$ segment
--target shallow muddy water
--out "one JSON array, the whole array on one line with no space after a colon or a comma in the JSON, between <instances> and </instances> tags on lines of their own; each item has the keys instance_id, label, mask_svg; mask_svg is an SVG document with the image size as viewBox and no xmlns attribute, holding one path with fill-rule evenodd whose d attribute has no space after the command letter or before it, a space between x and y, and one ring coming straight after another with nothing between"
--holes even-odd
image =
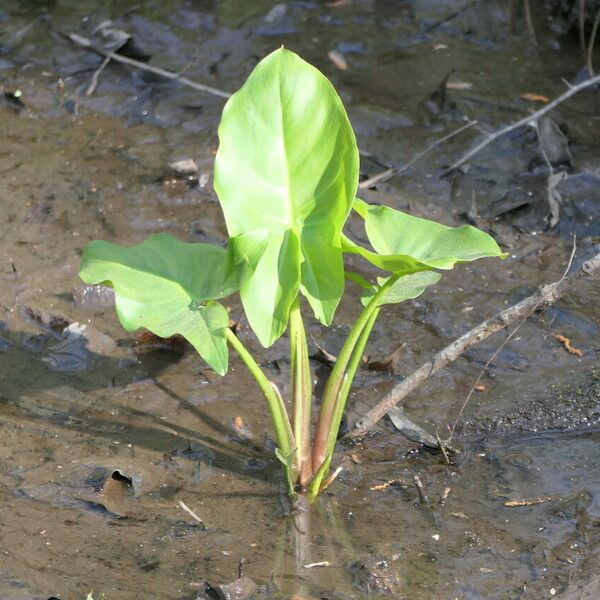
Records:
<instances>
[{"instance_id":1,"label":"shallow muddy water","mask_svg":"<svg viewBox=\"0 0 600 600\"><path fill-rule=\"evenodd\" d=\"M474 157L463 172L442 178L445 168L484 132L516 119L563 92L565 84L586 77L571 14L533 2L536 47L519 10L511 23L507 2L412 1L296 2L24 2L0 1L0 387L0 600L83 599L90 591L109 600L141 598L190 599L209 597L204 584L227 585L244 576L256 583L255 597L348 599L382 595L409 600L599 598L600 522L600 283L585 283L551 310L531 318L495 360L457 427L459 453L448 466L441 456L406 439L386 421L359 445L341 445L333 463L344 470L311 511L289 514L270 437L270 421L264 403L237 359L225 379L217 376L186 346L124 333L116 322L109 295L85 288L76 276L82 248L92 238L135 244L152 232L168 231L183 240L223 243L227 235L211 181L222 99L110 63L99 75L93 93L86 95L101 58L67 42L58 32L89 36L106 18L134 37L137 53L149 55L150 63L233 93L261 57L282 44L300 53L331 78L347 106L362 153L361 177L369 178L392 166L401 167L421 151L471 118L479 123L434 149L400 175L361 196L453 225L471 221L492 233L511 257L503 263L485 261L455 270L416 301L384 309L366 352L378 362L402 346L392 373L362 369L351 397L350 424L404 376L459 334L564 272L577 233L575 267L598 250L600 238L600 118L598 89L582 93L556 109L540 135L554 172L565 171L557 226L548 229L547 167L534 129L514 131ZM502 339L502 333L468 352L404 401L405 413L428 430L446 437L476 376ZM313 341L335 354L359 309L358 292L350 287L330 331L308 323ZM286 339L264 351L241 320L241 335L273 379L287 392ZM192 157L200 169L194 181L172 175L168 163ZM553 336L566 335L583 355L571 355ZM328 368L314 360L315 380L321 381ZM428 503L416 493L414 475L422 480ZM230 300L232 318L241 318L240 303ZM350 219L348 230L360 240L359 223ZM204 523L196 522L178 503L191 508Z\"/></svg>"}]
</instances>

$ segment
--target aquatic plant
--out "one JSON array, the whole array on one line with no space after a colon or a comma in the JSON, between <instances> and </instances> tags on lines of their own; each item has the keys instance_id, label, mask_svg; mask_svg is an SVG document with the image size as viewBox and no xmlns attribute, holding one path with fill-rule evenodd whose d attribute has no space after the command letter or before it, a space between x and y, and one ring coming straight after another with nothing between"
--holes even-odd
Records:
<instances>
[{"instance_id":1,"label":"aquatic plant","mask_svg":"<svg viewBox=\"0 0 600 600\"><path fill-rule=\"evenodd\" d=\"M162 337L182 334L214 370L223 376L227 371L229 346L239 355L263 393L272 417L277 445L276 453L283 466L290 495L299 492L315 498L326 480L347 399L368 338L382 306L415 298L441 278L439 271L483 257L504 256L493 238L470 225L454 228L356 199L360 161L355 136L340 98L325 76L292 52L281 48L260 61L240 90L226 103L219 129L220 144L216 158L214 182L230 236L226 248L200 243L184 243L165 233L155 234L136 246L124 247L96 240L85 247L80 274L85 283L113 285L118 318L127 331L145 328ZM315 432L311 435L313 388L301 298L305 299L313 316L326 327L331 324L348 279L362 288L362 312L352 327L335 362L322 396ZM238 291L250 326L263 346L269 347L288 330L291 365L291 412L279 391L229 326L229 315L220 300ZM372 282L344 267L344 254L354 254L379 268L383 275ZM342 232L351 210L362 218L371 248L360 246Z\"/></svg>"}]
</instances>

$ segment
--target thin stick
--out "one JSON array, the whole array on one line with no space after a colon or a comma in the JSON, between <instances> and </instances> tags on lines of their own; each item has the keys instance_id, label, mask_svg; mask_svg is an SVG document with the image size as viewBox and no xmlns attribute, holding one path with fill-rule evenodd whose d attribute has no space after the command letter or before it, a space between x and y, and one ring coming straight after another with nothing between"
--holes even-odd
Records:
<instances>
[{"instance_id":1,"label":"thin stick","mask_svg":"<svg viewBox=\"0 0 600 600\"><path fill-rule=\"evenodd\" d=\"M319 562L309 563L302 566L306 569L309 569L317 567L328 567L332 564L328 561L321 561Z\"/></svg>"},{"instance_id":2,"label":"thin stick","mask_svg":"<svg viewBox=\"0 0 600 600\"><path fill-rule=\"evenodd\" d=\"M328 488L335 480L338 476L343 470L343 467L339 466L338 466L333 473L328 476L326 480L322 483L320 487L319 492L321 492Z\"/></svg>"},{"instance_id":3,"label":"thin stick","mask_svg":"<svg viewBox=\"0 0 600 600\"><path fill-rule=\"evenodd\" d=\"M104 49L94 45L90 39L84 37L74 33L64 34L60 33L64 38L77 45L119 63L169 79L176 81L193 89L211 94L223 98L229 98L231 94L221 90L202 84L196 82L172 72L127 57Z\"/></svg>"},{"instance_id":4,"label":"thin stick","mask_svg":"<svg viewBox=\"0 0 600 600\"><path fill-rule=\"evenodd\" d=\"M586 60L589 73L590 77L594 77L593 60L593 50L599 25L600 25L600 7L599 7L595 17L588 45L586 56Z\"/></svg>"},{"instance_id":5,"label":"thin stick","mask_svg":"<svg viewBox=\"0 0 600 600\"><path fill-rule=\"evenodd\" d=\"M430 25L425 28L424 31L426 33L430 32L436 29L442 25L459 16L464 12L468 10L480 2L482 0L471 0L454 12L438 21L437 21Z\"/></svg>"},{"instance_id":6,"label":"thin stick","mask_svg":"<svg viewBox=\"0 0 600 600\"><path fill-rule=\"evenodd\" d=\"M535 30L533 22L529 0L524 0L524 8L526 23L530 39L534 46L538 47L537 40Z\"/></svg>"},{"instance_id":7,"label":"thin stick","mask_svg":"<svg viewBox=\"0 0 600 600\"><path fill-rule=\"evenodd\" d=\"M91 79L90 85L88 87L85 93L86 96L91 96L94 92L97 86L99 76L108 64L112 58L106 57L102 62L98 69L94 73Z\"/></svg>"},{"instance_id":8,"label":"thin stick","mask_svg":"<svg viewBox=\"0 0 600 600\"><path fill-rule=\"evenodd\" d=\"M379 420L392 408L432 375L456 359L469 348L526 316L533 308L538 309L550 306L583 281L591 279L600 272L600 252L587 261L575 272L553 283L541 287L537 292L480 324L456 340L436 354L431 361L427 362L396 386L356 424L354 428L348 435L352 438L360 437L368 430L374 427Z\"/></svg>"},{"instance_id":9,"label":"thin stick","mask_svg":"<svg viewBox=\"0 0 600 600\"><path fill-rule=\"evenodd\" d=\"M586 50L585 27L585 0L579 0L578 13L578 21L579 37L580 45L583 57L585 58L586 54Z\"/></svg>"},{"instance_id":10,"label":"thin stick","mask_svg":"<svg viewBox=\"0 0 600 600\"><path fill-rule=\"evenodd\" d=\"M440 506L444 506L447 499L451 491L451 487L445 487L445 488L440 498L438 503Z\"/></svg>"},{"instance_id":11,"label":"thin stick","mask_svg":"<svg viewBox=\"0 0 600 600\"><path fill-rule=\"evenodd\" d=\"M197 516L195 512L192 511L183 501L179 500L177 504L185 512L197 522L205 529L207 528L203 521Z\"/></svg>"},{"instance_id":12,"label":"thin stick","mask_svg":"<svg viewBox=\"0 0 600 600\"><path fill-rule=\"evenodd\" d=\"M419 476L415 475L413 479L415 485L419 496L420 504L427 506L429 505L429 500L424 488L424 486Z\"/></svg>"},{"instance_id":13,"label":"thin stick","mask_svg":"<svg viewBox=\"0 0 600 600\"><path fill-rule=\"evenodd\" d=\"M539 110L492 133L487 135L485 139L478 143L460 157L446 170L446 174L458 168L485 147L499 138L516 129L523 126L528 125L533 121L535 121L577 93L590 87L600 82L600 74L590 78L570 87L562 94L547 104Z\"/></svg>"},{"instance_id":14,"label":"thin stick","mask_svg":"<svg viewBox=\"0 0 600 600\"><path fill-rule=\"evenodd\" d=\"M408 162L400 168L391 168L381 173L359 183L359 189L368 189L379 183L387 180L394 176L403 174L414 164L429 152L438 146L444 143L468 128L477 124L477 121L468 121L467 123L449 133L445 136L438 139L417 154Z\"/></svg>"}]
</instances>

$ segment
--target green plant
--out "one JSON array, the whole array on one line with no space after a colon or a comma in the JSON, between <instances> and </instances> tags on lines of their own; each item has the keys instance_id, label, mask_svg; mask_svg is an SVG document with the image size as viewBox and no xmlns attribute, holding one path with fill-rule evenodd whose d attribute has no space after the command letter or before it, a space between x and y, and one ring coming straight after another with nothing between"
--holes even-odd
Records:
<instances>
[{"instance_id":1,"label":"green plant","mask_svg":"<svg viewBox=\"0 0 600 600\"><path fill-rule=\"evenodd\" d=\"M228 346L234 349L251 373L267 401L276 434L278 458L283 464L290 495L299 490L315 498L328 472L345 404L369 334L382 306L417 297L442 277L437 271L483 257L502 257L502 252L492 237L470 226L453 228L356 199L359 161L355 137L341 101L329 81L319 71L288 50L279 49L262 60L239 91L226 104L219 129L220 143L215 164L215 185L230 236L227 249L207 244L181 242L164 233L154 235L135 247L123 247L95 240L85 248L80 275L87 284L110 283L115 290L116 310L122 325L129 331L144 327L162 337L183 334L212 368L223 376L228 368ZM300 299L303 295L317 320L328 327L344 292L345 278L361 286L363 310L346 339L325 388L314 434L311 438L312 380ZM238 290L251 327L264 347L270 346L288 329L292 370L291 418L280 393L228 325L228 312L218 301ZM344 269L344 253L358 255L386 273L374 283ZM363 219L371 250L358 245L342 233L351 209Z\"/></svg>"}]
</instances>

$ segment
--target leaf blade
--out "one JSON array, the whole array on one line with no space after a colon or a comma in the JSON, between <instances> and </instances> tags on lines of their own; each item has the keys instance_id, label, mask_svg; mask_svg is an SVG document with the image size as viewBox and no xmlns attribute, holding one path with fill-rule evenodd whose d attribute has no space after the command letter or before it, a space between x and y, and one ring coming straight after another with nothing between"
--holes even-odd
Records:
<instances>
[{"instance_id":1,"label":"leaf blade","mask_svg":"<svg viewBox=\"0 0 600 600\"><path fill-rule=\"evenodd\" d=\"M237 235L252 229L266 228L273 239L283 239L290 231L301 242L292 271L300 270L298 282L286 277L282 283L295 285L283 295L295 296L300 291L306 296L318 319L325 324L330 323L344 289L344 283L340 236L343 225L351 208L358 181L358 153L355 137L340 99L330 83L319 71L288 50L279 49L260 62L242 87L226 104L219 129L220 144L215 163L215 187L221 203L230 235ZM279 309L269 325L263 322L259 338L269 345L277 339L282 323L288 323L287 302L280 302L276 296L283 294L280 285L269 287L269 304ZM254 304L255 295L243 294L244 307L251 323L268 318L255 315L262 310ZM268 273L276 279L282 272L272 261ZM255 273L265 281L266 274L263 269Z\"/></svg>"},{"instance_id":2,"label":"leaf blade","mask_svg":"<svg viewBox=\"0 0 600 600\"><path fill-rule=\"evenodd\" d=\"M237 267L243 259L235 254L235 243L227 249L207 244L191 244L179 241L165 232L151 236L138 245L125 247L99 240L86 245L81 263L80 276L87 284L109 283L114 287L117 316L125 330L134 331L143 327L162 337L169 337L175 334L183 335L214 370L221 374L227 372L228 358L225 329L228 325L228 312L213 299L221 298L238 289L240 283ZM252 257L261 251L255 244L253 252L247 251ZM243 247L248 240L238 240L238 247Z\"/></svg>"},{"instance_id":3,"label":"leaf blade","mask_svg":"<svg viewBox=\"0 0 600 600\"><path fill-rule=\"evenodd\" d=\"M367 236L375 251L375 254L349 241L345 241L346 251L359 254L380 268L394 272L410 273L430 269L450 270L458 263L467 262L486 257L506 258L509 254L503 253L493 238L484 232L469 225L458 227L451 227L386 207L370 205L357 198L352 208L364 219Z\"/></svg>"}]
</instances>

